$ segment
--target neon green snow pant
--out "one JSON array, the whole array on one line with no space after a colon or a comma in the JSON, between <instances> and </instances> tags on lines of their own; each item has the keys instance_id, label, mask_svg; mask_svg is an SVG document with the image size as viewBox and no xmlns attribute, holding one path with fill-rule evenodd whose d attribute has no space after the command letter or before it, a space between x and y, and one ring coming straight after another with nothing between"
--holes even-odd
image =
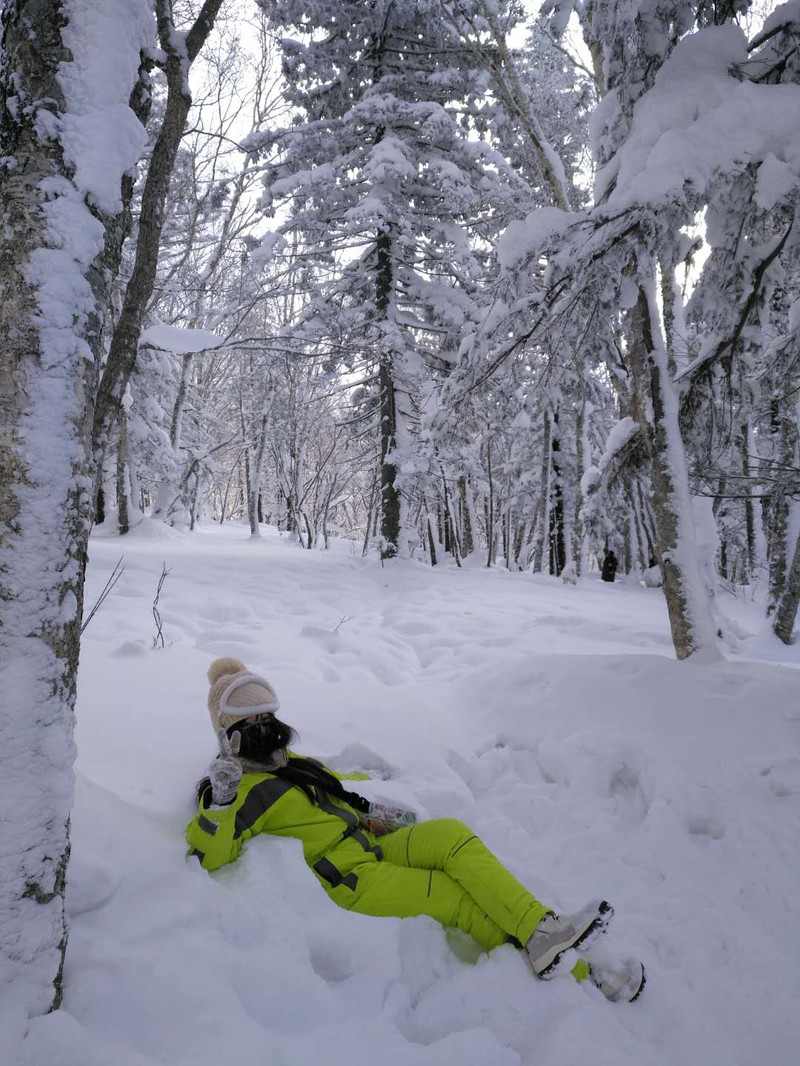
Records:
<instances>
[{"instance_id":1,"label":"neon green snow pant","mask_svg":"<svg viewBox=\"0 0 800 1066\"><path fill-rule=\"evenodd\" d=\"M434 819L379 837L370 837L383 853L383 860L349 863L335 850L327 856L341 871L355 874L355 888L351 877L329 892L336 902L347 909L377 917L405 917L428 915L447 927L455 927L468 934L486 951L514 939L524 945L549 909L522 886L464 823L453 819Z\"/></svg>"}]
</instances>

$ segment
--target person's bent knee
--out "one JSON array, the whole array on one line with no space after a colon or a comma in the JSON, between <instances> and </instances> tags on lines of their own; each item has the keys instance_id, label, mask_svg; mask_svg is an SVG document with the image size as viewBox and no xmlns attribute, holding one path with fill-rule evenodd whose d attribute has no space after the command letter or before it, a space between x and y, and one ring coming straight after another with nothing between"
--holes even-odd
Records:
<instances>
[{"instance_id":1,"label":"person's bent knee","mask_svg":"<svg viewBox=\"0 0 800 1066\"><path fill-rule=\"evenodd\" d=\"M443 839L447 839L451 852L463 845L469 840L478 838L472 829L460 820L447 818L435 819L437 831L441 832Z\"/></svg>"}]
</instances>

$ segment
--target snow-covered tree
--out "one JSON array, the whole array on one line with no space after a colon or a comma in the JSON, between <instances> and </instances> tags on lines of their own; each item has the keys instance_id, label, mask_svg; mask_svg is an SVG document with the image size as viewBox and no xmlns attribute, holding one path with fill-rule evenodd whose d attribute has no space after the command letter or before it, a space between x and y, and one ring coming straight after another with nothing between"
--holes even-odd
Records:
<instances>
[{"instance_id":1,"label":"snow-covered tree","mask_svg":"<svg viewBox=\"0 0 800 1066\"><path fill-rule=\"evenodd\" d=\"M0 883L0 983L14 985L29 1012L42 1013L61 1002L63 960L67 935L63 898L69 847L69 820L72 794L73 716L88 533L93 511L91 431L95 369L101 358L100 340L112 276L105 266L121 209L121 177L136 161L144 142L144 130L128 103L139 76L140 51L152 45L153 16L146 0L109 0L101 7L89 0L48 0L36 4L13 0L2 6L0 66L0 208L5 222L0 233L1 403L3 432L0 442L0 641L4 697L0 727L0 780L4 809L18 812L4 833Z\"/></svg>"},{"instance_id":2,"label":"snow-covered tree","mask_svg":"<svg viewBox=\"0 0 800 1066\"><path fill-rule=\"evenodd\" d=\"M389 558L415 541L409 512L414 474L419 466L415 442L421 402L432 367L453 357L464 321L473 315L473 296L485 264L480 247L522 181L488 142L468 135L479 127L486 104L480 93L487 80L433 4L417 0L380 0L374 3L328 0L312 5L258 0L275 29L295 33L280 40L288 98L298 117L290 127L260 131L250 142L254 151L274 153L265 176L265 206L278 215L277 233L270 242L276 256L292 234L308 271L308 300L292 332L299 343L324 346L369 385L362 410L365 420L377 420L380 439L382 552Z\"/></svg>"}]
</instances>

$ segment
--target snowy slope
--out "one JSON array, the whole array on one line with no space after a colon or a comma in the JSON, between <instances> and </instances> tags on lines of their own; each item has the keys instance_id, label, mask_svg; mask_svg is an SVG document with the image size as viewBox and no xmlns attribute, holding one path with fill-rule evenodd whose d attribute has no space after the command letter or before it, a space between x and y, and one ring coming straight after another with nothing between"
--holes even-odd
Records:
<instances>
[{"instance_id":1,"label":"snowy slope","mask_svg":"<svg viewBox=\"0 0 800 1066\"><path fill-rule=\"evenodd\" d=\"M460 571L399 562L386 569L341 542L329 554L305 552L270 532L254 543L242 526L204 527L185 537L146 523L130 537L93 539L87 603L91 603L124 549L126 574L86 634L79 685L78 776L69 895L72 924L64 1010L35 1022L25 1040L11 1017L0 1031L22 1066L201 1066L245 1060L280 1066L331 1063L429 1066L783 1064L797 1062L800 937L797 896L800 831L800 709L796 650L786 666L745 660L702 666L673 662L662 595L633 584L604 585L592 574L574 589L554 580L476 568ZM182 831L192 812L191 790L215 750L205 707L208 661L233 654L271 678L283 702L282 716L301 731L300 750L375 775L363 792L414 806L422 816L455 816L470 823L535 895L564 910L600 894L614 901L618 914L607 941L645 959L650 983L638 1004L613 1006L567 977L537 984L511 946L476 958L429 919L374 919L338 910L321 891L294 841L264 837L250 843L240 862L211 876L185 855ZM171 571L160 600L168 649L153 652L151 604L163 559Z\"/></svg>"}]
</instances>

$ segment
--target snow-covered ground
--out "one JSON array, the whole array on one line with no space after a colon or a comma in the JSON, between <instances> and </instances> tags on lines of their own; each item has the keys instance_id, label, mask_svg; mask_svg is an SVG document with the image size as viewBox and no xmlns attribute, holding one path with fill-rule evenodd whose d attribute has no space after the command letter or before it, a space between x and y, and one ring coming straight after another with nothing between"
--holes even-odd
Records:
<instances>
[{"instance_id":1,"label":"snow-covered ground","mask_svg":"<svg viewBox=\"0 0 800 1066\"><path fill-rule=\"evenodd\" d=\"M608 586L591 574L579 586L477 567L464 570L362 560L358 548L338 542L330 553L304 552L269 530L255 542L241 525L205 526L185 537L146 523L128 538L93 538L87 604L91 603L124 550L125 575L86 632L79 683L77 788L68 899L72 919L64 1009L33 1024L26 1038L7 1025L8 1043L23 1066L219 1066L224 1063L462 1066L611 1066L780 1066L798 1061L800 982L800 654L790 648L782 666L745 657L712 666L673 662L662 595L629 582ZM641 1001L615 1006L567 976L536 983L512 946L476 958L429 919L374 919L336 909L305 866L298 842L266 837L251 841L239 862L210 876L185 854L183 830L193 811L192 788L216 750L205 707L209 661L232 654L272 680L282 700L282 717L300 730L298 750L374 774L364 793L414 807L422 817L452 816L468 821L531 891L557 909L571 909L598 895L613 900L618 914L605 942L644 959L650 980ZM153 651L151 606L163 559L170 570L160 601L167 648ZM775 646L757 636L750 642L762 660Z\"/></svg>"}]
</instances>

